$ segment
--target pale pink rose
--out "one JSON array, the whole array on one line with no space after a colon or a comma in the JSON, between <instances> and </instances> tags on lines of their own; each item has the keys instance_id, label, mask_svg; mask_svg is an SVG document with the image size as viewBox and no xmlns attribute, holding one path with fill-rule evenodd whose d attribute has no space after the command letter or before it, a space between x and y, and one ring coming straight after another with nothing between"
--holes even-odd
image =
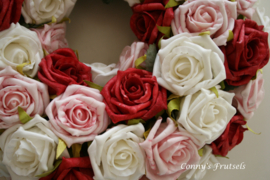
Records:
<instances>
[{"instance_id":1,"label":"pale pink rose","mask_svg":"<svg viewBox=\"0 0 270 180\"><path fill-rule=\"evenodd\" d=\"M65 37L66 31L66 23L56 24L55 23L50 25L45 24L43 28L31 29L36 32L44 50L48 53L51 53L56 50L61 48L65 48L68 47L68 43Z\"/></svg>"},{"instance_id":2,"label":"pale pink rose","mask_svg":"<svg viewBox=\"0 0 270 180\"><path fill-rule=\"evenodd\" d=\"M143 42L133 42L131 46L126 46L123 50L120 56L120 60L116 66L119 70L124 71L128 69L129 68L134 68L135 66L135 61L142 56L143 56L146 54L148 47L149 46L145 43Z\"/></svg>"},{"instance_id":3,"label":"pale pink rose","mask_svg":"<svg viewBox=\"0 0 270 180\"><path fill-rule=\"evenodd\" d=\"M264 95L264 89L263 87L264 81L262 77L263 76L259 71L255 80L251 80L248 84L241 86L231 91L231 92L235 93L235 95L233 101L233 107L234 105L241 114L242 114L245 119L250 119L254 115L254 111L258 108L259 104L262 102Z\"/></svg>"},{"instance_id":4,"label":"pale pink rose","mask_svg":"<svg viewBox=\"0 0 270 180\"><path fill-rule=\"evenodd\" d=\"M16 124L20 123L18 112L18 107L20 107L29 115L33 118L36 114L43 115L45 110L45 109L49 103L49 97L47 85L27 77L23 76L9 66L6 67L6 68L0 71L0 129L6 129Z\"/></svg>"},{"instance_id":5,"label":"pale pink rose","mask_svg":"<svg viewBox=\"0 0 270 180\"><path fill-rule=\"evenodd\" d=\"M59 137L64 140L69 148L72 144L78 143L82 144L82 143L91 141L99 134L105 130L110 122L107 114L105 110L105 105L103 102L103 97L97 89L95 89L79 85L71 85L67 87L64 93L57 97L50 103L46 109L46 114L48 115L50 126L53 132Z\"/></svg>"},{"instance_id":6,"label":"pale pink rose","mask_svg":"<svg viewBox=\"0 0 270 180\"><path fill-rule=\"evenodd\" d=\"M241 14L245 16L250 19L251 19L253 14L256 11L254 10L256 9L252 8L254 4L255 4L257 0L236 0L237 4L237 13L240 14Z\"/></svg>"},{"instance_id":7,"label":"pale pink rose","mask_svg":"<svg viewBox=\"0 0 270 180\"><path fill-rule=\"evenodd\" d=\"M176 179L186 170L186 166L196 164L200 161L200 157L198 153L198 149L204 145L191 135L188 133L179 131L177 127L173 121L169 118L167 118L167 123L161 123L162 119L160 118L155 124L152 128L146 140L139 145L145 150L147 156L146 159L146 177L152 180Z\"/></svg>"},{"instance_id":8,"label":"pale pink rose","mask_svg":"<svg viewBox=\"0 0 270 180\"><path fill-rule=\"evenodd\" d=\"M235 19L237 18L236 2L232 2L225 0L187 0L184 4L178 7L174 12L174 18L172 22L172 30L174 35L186 32L191 33L195 36L201 33L206 31L210 31L210 35L214 42L219 46L226 45L227 39L229 35L229 30L233 31Z\"/></svg>"}]
</instances>

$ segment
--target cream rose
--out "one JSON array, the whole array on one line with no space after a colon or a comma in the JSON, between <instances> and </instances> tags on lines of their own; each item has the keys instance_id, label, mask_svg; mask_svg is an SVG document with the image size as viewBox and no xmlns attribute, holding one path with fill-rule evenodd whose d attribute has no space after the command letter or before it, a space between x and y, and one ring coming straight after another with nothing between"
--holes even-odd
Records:
<instances>
[{"instance_id":1,"label":"cream rose","mask_svg":"<svg viewBox=\"0 0 270 180\"><path fill-rule=\"evenodd\" d=\"M43 52L41 44L38 37L36 33L22 26L18 23L16 24L12 23L9 29L0 32L0 70L10 65L13 69L17 69L17 65L26 64L23 68L23 72L27 75L31 77L35 76L38 70L38 65L43 57Z\"/></svg>"},{"instance_id":2,"label":"cream rose","mask_svg":"<svg viewBox=\"0 0 270 180\"><path fill-rule=\"evenodd\" d=\"M46 109L46 114L48 115L50 126L53 132L59 137L65 141L69 148L72 144L78 143L83 144L81 143L92 141L95 137L106 129L110 122L109 118L105 110L106 105L102 102L103 98L99 91L99 90L83 86L77 85L69 85L63 94L57 97L50 103Z\"/></svg>"},{"instance_id":3,"label":"cream rose","mask_svg":"<svg viewBox=\"0 0 270 180\"><path fill-rule=\"evenodd\" d=\"M191 33L195 36L202 32L209 31L212 39L219 46L226 45L227 39L229 35L229 30L233 31L235 18L237 20L236 2L232 2L225 0L187 0L184 4L179 6L174 13L174 18L171 25L172 29L174 35L186 32Z\"/></svg>"},{"instance_id":4,"label":"cream rose","mask_svg":"<svg viewBox=\"0 0 270 180\"><path fill-rule=\"evenodd\" d=\"M49 129L49 123L44 119L37 114L34 118L27 123L22 125L18 124L8 129L1 135L0 140L0 147L3 151L4 154L3 159L3 163L5 164L12 179L17 180L37 180L40 178L34 177L54 168L53 164L55 159L56 151L58 140L57 136Z\"/></svg>"},{"instance_id":5,"label":"cream rose","mask_svg":"<svg viewBox=\"0 0 270 180\"><path fill-rule=\"evenodd\" d=\"M208 35L192 37L190 34L184 33L182 34L176 35L166 40L161 40L161 48L159 51L154 64L153 76L156 76L159 84L176 95L183 96L195 93L202 88L208 89L216 85L220 82L226 78L225 69L223 64L224 60L224 55Z\"/></svg>"},{"instance_id":6,"label":"cream rose","mask_svg":"<svg viewBox=\"0 0 270 180\"><path fill-rule=\"evenodd\" d=\"M22 14L24 18L26 23L35 24L39 24L49 22L51 21L53 16L57 19L57 22L61 21L64 17L68 17L70 14L77 0L24 0L24 2L22 8Z\"/></svg>"},{"instance_id":7,"label":"cream rose","mask_svg":"<svg viewBox=\"0 0 270 180\"><path fill-rule=\"evenodd\" d=\"M140 123L136 125L127 126L125 125L118 125L112 128L107 130L104 134L96 136L94 140L88 149L88 153L90 157L92 168L94 172L94 179L99 180L137 180L141 178L145 173L145 164L144 160L145 156L143 150L140 148L139 143L144 142L143 137L144 129L143 125Z\"/></svg>"},{"instance_id":8,"label":"cream rose","mask_svg":"<svg viewBox=\"0 0 270 180\"><path fill-rule=\"evenodd\" d=\"M2 162L3 160L3 152L0 148L0 180L10 180L10 176L6 167Z\"/></svg>"},{"instance_id":9,"label":"cream rose","mask_svg":"<svg viewBox=\"0 0 270 180\"><path fill-rule=\"evenodd\" d=\"M249 83L245 85L239 87L231 91L232 93L236 93L235 94L233 101L233 104L236 109L242 114L245 119L250 119L253 117L254 113L254 112L258 107L262 101L264 97L264 90L263 85L264 83L263 76L259 71L257 74L257 78L254 80L249 81Z\"/></svg>"},{"instance_id":10,"label":"cream rose","mask_svg":"<svg viewBox=\"0 0 270 180\"><path fill-rule=\"evenodd\" d=\"M44 50L49 54L58 49L62 48L66 48L68 47L68 43L65 37L66 31L66 24L64 23L60 23L62 24L55 24L49 25L45 24L43 28L40 28L30 29L36 32Z\"/></svg>"},{"instance_id":11,"label":"cream rose","mask_svg":"<svg viewBox=\"0 0 270 180\"><path fill-rule=\"evenodd\" d=\"M219 137L223 132L231 119L236 113L236 109L231 105L234 94L226 92L221 90L217 90L218 96L211 91L205 89L201 89L200 91L192 95L187 96L182 98L180 104L180 110L177 119L179 126L178 126L180 130L185 130L194 135L198 139L204 143L209 144Z\"/></svg>"},{"instance_id":12,"label":"cream rose","mask_svg":"<svg viewBox=\"0 0 270 180\"><path fill-rule=\"evenodd\" d=\"M10 127L15 124L20 123L18 112L18 107L21 107L29 116L33 117L37 114L43 115L46 107L49 103L49 97L47 85L27 77L21 75L9 66L4 69L5 70L0 71L0 97L1 101L0 106L0 129L5 129Z\"/></svg>"}]
</instances>

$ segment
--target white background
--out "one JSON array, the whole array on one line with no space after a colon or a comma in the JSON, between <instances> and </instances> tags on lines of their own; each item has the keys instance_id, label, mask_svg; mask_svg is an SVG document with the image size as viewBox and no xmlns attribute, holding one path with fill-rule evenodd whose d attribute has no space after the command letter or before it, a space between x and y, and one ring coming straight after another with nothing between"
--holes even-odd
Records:
<instances>
[{"instance_id":1,"label":"white background","mask_svg":"<svg viewBox=\"0 0 270 180\"><path fill-rule=\"evenodd\" d=\"M120 54L123 48L127 45L131 45L136 38L130 28L129 23L132 12L127 3L122 0L115 0L109 5L102 3L102 0L78 0L78 1L70 17L72 22L68 25L67 33L67 37L70 47L79 51L80 61L88 63L98 62L102 62L107 64L112 63L117 63ZM246 166L245 170L225 170L209 171L203 180L269 180L270 178L270 104L270 63L264 67L263 75L265 80L265 88L266 94L264 99L259 108L256 112L252 119L248 120L248 125L256 132L261 132L261 135L255 135L250 132L245 132L243 142L232 150L228 155L229 159L222 158L218 158L221 164L240 164L244 162ZM270 0L261 0L259 7L265 7L268 11L265 13L270 17Z\"/></svg>"}]
</instances>

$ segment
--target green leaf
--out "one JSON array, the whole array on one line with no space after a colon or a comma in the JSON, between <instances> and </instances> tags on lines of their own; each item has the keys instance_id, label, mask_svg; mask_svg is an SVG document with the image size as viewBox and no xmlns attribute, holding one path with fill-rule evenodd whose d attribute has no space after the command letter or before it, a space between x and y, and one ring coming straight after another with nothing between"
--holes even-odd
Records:
<instances>
[{"instance_id":1,"label":"green leaf","mask_svg":"<svg viewBox=\"0 0 270 180\"><path fill-rule=\"evenodd\" d=\"M257 133L254 131L246 124L247 129L251 132L256 135L260 135L262 133Z\"/></svg>"},{"instance_id":2,"label":"green leaf","mask_svg":"<svg viewBox=\"0 0 270 180\"><path fill-rule=\"evenodd\" d=\"M221 90L224 90L226 86L225 87L225 82L223 81L218 84L221 86Z\"/></svg>"},{"instance_id":3,"label":"green leaf","mask_svg":"<svg viewBox=\"0 0 270 180\"><path fill-rule=\"evenodd\" d=\"M205 35L210 35L210 31L204 31L206 32L202 32L198 35L202 36Z\"/></svg>"},{"instance_id":4,"label":"green leaf","mask_svg":"<svg viewBox=\"0 0 270 180\"><path fill-rule=\"evenodd\" d=\"M135 125L139 123L144 123L142 124L147 123L142 119L131 119L130 121L129 119L127 125Z\"/></svg>"},{"instance_id":5,"label":"green leaf","mask_svg":"<svg viewBox=\"0 0 270 180\"><path fill-rule=\"evenodd\" d=\"M169 0L169 1L165 6L165 8L169 8L181 5L182 3L183 5L184 0L180 1L173 0Z\"/></svg>"},{"instance_id":6,"label":"green leaf","mask_svg":"<svg viewBox=\"0 0 270 180\"><path fill-rule=\"evenodd\" d=\"M240 14L237 18L237 19L241 19L244 20L245 18L245 16Z\"/></svg>"},{"instance_id":7,"label":"green leaf","mask_svg":"<svg viewBox=\"0 0 270 180\"><path fill-rule=\"evenodd\" d=\"M145 134L143 134L145 139L147 139L148 136L151 130L151 128L149 129L148 130L143 133Z\"/></svg>"},{"instance_id":8,"label":"green leaf","mask_svg":"<svg viewBox=\"0 0 270 180\"><path fill-rule=\"evenodd\" d=\"M146 53L146 61L145 59L146 69L147 71L152 72L153 70L154 65L157 53L157 49L155 44L151 44L150 46L149 44L149 47Z\"/></svg>"},{"instance_id":9,"label":"green leaf","mask_svg":"<svg viewBox=\"0 0 270 180\"><path fill-rule=\"evenodd\" d=\"M33 118L28 115L21 107L18 107L18 110L19 118L22 124L24 124L33 119Z\"/></svg>"},{"instance_id":10,"label":"green leaf","mask_svg":"<svg viewBox=\"0 0 270 180\"><path fill-rule=\"evenodd\" d=\"M198 153L201 158L203 155L203 148L202 148L198 150Z\"/></svg>"},{"instance_id":11,"label":"green leaf","mask_svg":"<svg viewBox=\"0 0 270 180\"><path fill-rule=\"evenodd\" d=\"M232 86L227 84L226 81L223 81L225 86L226 87L222 90L227 91L228 91L232 90L236 88L238 88L238 86Z\"/></svg>"},{"instance_id":12,"label":"green leaf","mask_svg":"<svg viewBox=\"0 0 270 180\"><path fill-rule=\"evenodd\" d=\"M157 27L159 31L160 32L164 34L164 38L165 37L169 38L171 34L171 27L169 26L158 26L157 24Z\"/></svg>"},{"instance_id":13,"label":"green leaf","mask_svg":"<svg viewBox=\"0 0 270 180\"><path fill-rule=\"evenodd\" d=\"M80 157L80 153L82 146L82 144L79 144L77 143L72 145L72 149L73 157L76 158Z\"/></svg>"},{"instance_id":14,"label":"green leaf","mask_svg":"<svg viewBox=\"0 0 270 180\"><path fill-rule=\"evenodd\" d=\"M169 101L167 108L167 113L172 120L174 121L176 126L178 125L178 124L175 119L176 119L176 118L173 112L175 111L179 112L180 110L180 97L176 98L175 98Z\"/></svg>"},{"instance_id":15,"label":"green leaf","mask_svg":"<svg viewBox=\"0 0 270 180\"><path fill-rule=\"evenodd\" d=\"M164 36L164 34L159 40L158 44L158 48L161 49L161 41L163 40Z\"/></svg>"},{"instance_id":16,"label":"green leaf","mask_svg":"<svg viewBox=\"0 0 270 180\"><path fill-rule=\"evenodd\" d=\"M39 178L44 177L45 177L51 174L52 173L58 168L62 161L62 159L58 160L54 163L54 168L53 169L46 172L42 174L38 175L35 176L37 177L41 177Z\"/></svg>"},{"instance_id":17,"label":"green leaf","mask_svg":"<svg viewBox=\"0 0 270 180\"><path fill-rule=\"evenodd\" d=\"M217 97L218 98L219 97L218 90L217 91L216 87L213 87L208 90L211 90Z\"/></svg>"},{"instance_id":18,"label":"green leaf","mask_svg":"<svg viewBox=\"0 0 270 180\"><path fill-rule=\"evenodd\" d=\"M63 153L66 148L67 147L65 142L61 139L60 138L58 139L59 141L57 148L56 155L56 159L58 159L62 153Z\"/></svg>"},{"instance_id":19,"label":"green leaf","mask_svg":"<svg viewBox=\"0 0 270 180\"><path fill-rule=\"evenodd\" d=\"M227 39L227 42L232 40L234 37L234 35L232 31L230 29L229 31L229 35Z\"/></svg>"},{"instance_id":20,"label":"green leaf","mask_svg":"<svg viewBox=\"0 0 270 180\"><path fill-rule=\"evenodd\" d=\"M138 69L145 69L141 66L140 66L146 59L147 58L145 54L144 56L139 57L136 61L135 59L135 67Z\"/></svg>"},{"instance_id":21,"label":"green leaf","mask_svg":"<svg viewBox=\"0 0 270 180\"><path fill-rule=\"evenodd\" d=\"M155 116L156 120L159 116L162 116L164 114L165 110L164 109L157 114Z\"/></svg>"},{"instance_id":22,"label":"green leaf","mask_svg":"<svg viewBox=\"0 0 270 180\"><path fill-rule=\"evenodd\" d=\"M92 82L85 80L84 81L89 87L97 89L100 91L102 91L103 87L96 84Z\"/></svg>"},{"instance_id":23,"label":"green leaf","mask_svg":"<svg viewBox=\"0 0 270 180\"><path fill-rule=\"evenodd\" d=\"M251 78L253 79L250 80L256 80L259 72L262 74L263 74L263 69L258 69L255 76Z\"/></svg>"}]
</instances>

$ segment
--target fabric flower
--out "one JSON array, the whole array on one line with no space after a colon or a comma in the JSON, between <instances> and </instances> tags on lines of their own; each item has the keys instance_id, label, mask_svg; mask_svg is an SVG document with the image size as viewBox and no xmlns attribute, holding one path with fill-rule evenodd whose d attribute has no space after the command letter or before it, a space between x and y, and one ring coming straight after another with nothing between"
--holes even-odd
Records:
<instances>
[{"instance_id":1,"label":"fabric flower","mask_svg":"<svg viewBox=\"0 0 270 180\"><path fill-rule=\"evenodd\" d=\"M88 149L88 153L90 157L91 162L94 173L94 179L111 180L116 180L120 179L127 180L137 180L145 174L145 163L144 161L145 155L142 149L140 148L139 143L143 142L144 126L140 123L138 124L129 126L123 125L118 125L108 130L101 135L96 136L94 140Z\"/></svg>"},{"instance_id":2,"label":"fabric flower","mask_svg":"<svg viewBox=\"0 0 270 180\"><path fill-rule=\"evenodd\" d=\"M184 33L182 34L176 35L166 40L161 40L161 47L156 58L154 66L153 75L157 77L157 80L159 84L176 95L183 96L195 93L202 88L208 89L216 85L226 78L224 66L223 64L224 60L224 56L217 46L211 39L208 35L192 37L190 34Z\"/></svg>"},{"instance_id":3,"label":"fabric flower","mask_svg":"<svg viewBox=\"0 0 270 180\"><path fill-rule=\"evenodd\" d=\"M42 180L87 180L93 180L93 173L89 157L80 157L78 158L63 158L61 163L59 167L51 174L48 176L39 179Z\"/></svg>"},{"instance_id":4,"label":"fabric flower","mask_svg":"<svg viewBox=\"0 0 270 180\"><path fill-rule=\"evenodd\" d=\"M48 85L49 89L49 94L52 95L59 95L64 92L68 85L75 84L83 85L87 85L84 81L84 80L91 81L91 68L80 62L79 61L76 56L72 49L66 48L62 48L64 49L59 49L48 55L44 58L42 60L40 64L39 63L40 69L38 73L38 78L43 82Z\"/></svg>"},{"instance_id":5,"label":"fabric flower","mask_svg":"<svg viewBox=\"0 0 270 180\"><path fill-rule=\"evenodd\" d=\"M130 21L130 26L132 30L139 40L145 42L149 44L157 43L159 40L163 35L160 31L159 33L157 26L164 26L169 27L171 26L171 22L174 17L173 8L165 8L165 5L170 1L168 0L144 0L143 3L132 6L133 14Z\"/></svg>"},{"instance_id":6,"label":"fabric flower","mask_svg":"<svg viewBox=\"0 0 270 180\"><path fill-rule=\"evenodd\" d=\"M96 62L97 63L88 64L84 63L88 66L91 67L92 73L92 78L94 83L99 85L103 87L111 78L117 75L118 68L116 68L116 64L112 63L114 64L107 65L102 63Z\"/></svg>"},{"instance_id":7,"label":"fabric flower","mask_svg":"<svg viewBox=\"0 0 270 180\"><path fill-rule=\"evenodd\" d=\"M41 44L36 33L20 25L19 23L15 24L12 23L9 29L0 32L0 42L1 40L0 49L0 70L10 65L14 69L18 69L18 65L23 65L22 72L31 77L35 76L38 70L38 65L43 57L43 52Z\"/></svg>"},{"instance_id":8,"label":"fabric flower","mask_svg":"<svg viewBox=\"0 0 270 180\"><path fill-rule=\"evenodd\" d=\"M146 140L139 145L145 150L147 156L145 160L146 162L146 175L149 179L153 180L176 179L186 170L186 166L196 164L200 161L200 157L198 153L198 149L203 145L198 140L188 133L179 131L172 120L169 118L167 118L167 123L161 123L162 119L160 118L155 124L152 128Z\"/></svg>"},{"instance_id":9,"label":"fabric flower","mask_svg":"<svg viewBox=\"0 0 270 180\"><path fill-rule=\"evenodd\" d=\"M131 7L135 5L136 4L140 4L140 0L126 0L124 1L128 2L129 6Z\"/></svg>"},{"instance_id":10,"label":"fabric flower","mask_svg":"<svg viewBox=\"0 0 270 180\"><path fill-rule=\"evenodd\" d=\"M20 123L18 112L18 107L21 107L26 113L32 117L36 115L36 114L43 115L46 107L49 103L49 98L48 89L46 85L30 78L23 76L14 70L9 66L4 69L4 70L0 71L0 100L1 98L0 107L0 129L5 129L10 127L15 124Z\"/></svg>"},{"instance_id":11,"label":"fabric flower","mask_svg":"<svg viewBox=\"0 0 270 180\"><path fill-rule=\"evenodd\" d=\"M135 68L135 61L142 56L143 56L146 54L148 47L149 46L145 43L141 42L135 42L130 46L126 46L123 50L120 56L120 60L117 65L116 67L120 70L123 71L127 70L129 68Z\"/></svg>"},{"instance_id":12,"label":"fabric flower","mask_svg":"<svg viewBox=\"0 0 270 180\"><path fill-rule=\"evenodd\" d=\"M174 35L186 32L191 33L196 36L202 32L209 31L212 39L218 46L222 45L226 45L227 39L229 35L229 30L233 30L234 26L234 22L237 17L236 2L232 2L225 0L187 0L184 4L179 6L174 13L174 18L172 22L172 29Z\"/></svg>"},{"instance_id":13,"label":"fabric flower","mask_svg":"<svg viewBox=\"0 0 270 180\"><path fill-rule=\"evenodd\" d=\"M157 114L164 109L167 109L167 94L166 89L159 86L156 80L156 77L152 76L152 73L144 70L130 68L125 71L118 71L117 76L113 77L104 87L101 92L104 98L104 101L106 105L106 110L109 116L112 120L114 124L115 123L122 121L140 118L144 120L147 120L153 117Z\"/></svg>"},{"instance_id":14,"label":"fabric flower","mask_svg":"<svg viewBox=\"0 0 270 180\"><path fill-rule=\"evenodd\" d=\"M262 31L263 26L258 26L255 21L247 19L244 21L240 19L235 21L235 27L233 31L234 37L232 41L228 42L227 46L222 46L221 49L225 56L225 63L224 63L226 71L226 82L230 85L234 86L238 86L246 84L250 81L252 77L256 75L257 70L262 68L268 63L269 59L268 33Z\"/></svg>"},{"instance_id":15,"label":"fabric flower","mask_svg":"<svg viewBox=\"0 0 270 180\"><path fill-rule=\"evenodd\" d=\"M21 14L21 8L24 0L0 0L0 10L1 8L0 15L0 31L4 30L9 28L11 23L16 23L19 21Z\"/></svg>"},{"instance_id":16,"label":"fabric flower","mask_svg":"<svg viewBox=\"0 0 270 180\"><path fill-rule=\"evenodd\" d=\"M179 124L179 129L185 130L193 135L198 139L203 142L209 144L218 138L222 134L230 120L234 116L236 112L235 108L231 105L234 94L226 92L221 90L217 90L218 96L211 91L205 89L201 89L200 91L192 95L187 96L182 98L180 104L180 110L178 115L177 120Z\"/></svg>"},{"instance_id":17,"label":"fabric flower","mask_svg":"<svg viewBox=\"0 0 270 180\"><path fill-rule=\"evenodd\" d=\"M256 0L236 0L237 4L237 13L243 15L248 18L251 19L255 10L253 7L252 9L253 5L258 1Z\"/></svg>"},{"instance_id":18,"label":"fabric flower","mask_svg":"<svg viewBox=\"0 0 270 180\"><path fill-rule=\"evenodd\" d=\"M28 0L24 0L24 2L22 8L22 14L26 23L35 24L39 24L49 22L51 21L53 16L57 19L57 22L61 21L64 17L68 17L70 14L77 0Z\"/></svg>"},{"instance_id":19,"label":"fabric flower","mask_svg":"<svg viewBox=\"0 0 270 180\"><path fill-rule=\"evenodd\" d=\"M181 175L178 179L179 180L202 180L205 175L208 169L213 169L216 163L219 163L215 156L212 153L212 149L210 146L206 145L203 148L203 155L200 160L198 164L196 165L200 165L200 167L204 166L206 168L204 169L200 168L196 169L192 169L188 171L187 171Z\"/></svg>"},{"instance_id":20,"label":"fabric flower","mask_svg":"<svg viewBox=\"0 0 270 180\"><path fill-rule=\"evenodd\" d=\"M0 147L3 151L4 155L3 158L3 162L6 166L11 177L11 179L18 180L36 180L40 179L34 176L36 176L53 169L53 165L55 158L58 139L55 135L49 128L49 123L44 119L37 114L34 118L27 123L22 125L20 124L15 125L5 131L0 137Z\"/></svg>"},{"instance_id":21,"label":"fabric flower","mask_svg":"<svg viewBox=\"0 0 270 180\"><path fill-rule=\"evenodd\" d=\"M231 91L231 92L235 93L233 104L237 109L244 117L246 120L251 119L254 114L254 112L258 107L262 101L264 97L264 89L263 87L264 81L262 77L262 74L258 72L257 77L255 80L251 80L248 84L241 86Z\"/></svg>"},{"instance_id":22,"label":"fabric flower","mask_svg":"<svg viewBox=\"0 0 270 180\"><path fill-rule=\"evenodd\" d=\"M45 24L43 28L40 28L30 29L36 32L44 50L49 54L58 49L62 48L66 48L68 47L68 43L65 37L66 29L66 24L64 23L60 23L62 24L55 24L49 25Z\"/></svg>"},{"instance_id":23,"label":"fabric flower","mask_svg":"<svg viewBox=\"0 0 270 180\"><path fill-rule=\"evenodd\" d=\"M3 152L0 148L0 179L3 180L11 180L10 177L10 176L6 167L2 162L3 160Z\"/></svg>"},{"instance_id":24,"label":"fabric flower","mask_svg":"<svg viewBox=\"0 0 270 180\"><path fill-rule=\"evenodd\" d=\"M238 114L234 116L233 117L228 124L225 131L224 132L218 139L213 142L212 142L211 146L213 150L213 154L217 155L226 156L229 151L237 145L241 143L243 139L244 133L247 129L242 126L246 124L246 122L243 117L243 116L239 114Z\"/></svg>"},{"instance_id":25,"label":"fabric flower","mask_svg":"<svg viewBox=\"0 0 270 180\"><path fill-rule=\"evenodd\" d=\"M92 141L94 137L104 131L107 127L110 122L107 114L105 110L105 104L102 102L103 98L99 91L99 90L79 85L70 85L63 94L57 97L50 103L46 109L46 113L49 119L51 129L57 136L64 140L69 148L72 144L78 143L83 144L81 143Z\"/></svg>"}]
</instances>

